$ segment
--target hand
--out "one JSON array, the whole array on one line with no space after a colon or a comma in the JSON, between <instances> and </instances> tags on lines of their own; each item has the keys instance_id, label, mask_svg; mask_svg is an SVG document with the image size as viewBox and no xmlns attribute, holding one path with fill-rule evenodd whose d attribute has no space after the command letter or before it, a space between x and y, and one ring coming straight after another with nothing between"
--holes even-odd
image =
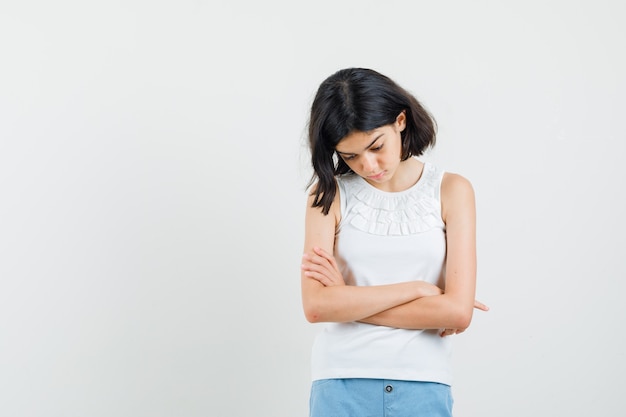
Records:
<instances>
[{"instance_id":1,"label":"hand","mask_svg":"<svg viewBox=\"0 0 626 417\"><path fill-rule=\"evenodd\" d=\"M465 331L465 329L444 329L439 333L440 337L444 337L452 335L461 333Z\"/></svg>"},{"instance_id":2,"label":"hand","mask_svg":"<svg viewBox=\"0 0 626 417\"><path fill-rule=\"evenodd\" d=\"M489 311L489 307L483 303L477 300L475 300L474 304L474 308L477 309L484 311Z\"/></svg>"},{"instance_id":3,"label":"hand","mask_svg":"<svg viewBox=\"0 0 626 417\"><path fill-rule=\"evenodd\" d=\"M322 249L315 246L312 253L305 253L303 256L303 262L301 267L305 276L317 280L326 287L333 286L342 286L346 284L333 256Z\"/></svg>"}]
</instances>

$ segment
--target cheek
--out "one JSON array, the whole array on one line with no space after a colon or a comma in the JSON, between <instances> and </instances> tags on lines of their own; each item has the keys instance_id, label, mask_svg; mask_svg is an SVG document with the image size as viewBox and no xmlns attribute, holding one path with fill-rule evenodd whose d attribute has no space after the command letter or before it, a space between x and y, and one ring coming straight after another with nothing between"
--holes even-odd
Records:
<instances>
[{"instance_id":1,"label":"cheek","mask_svg":"<svg viewBox=\"0 0 626 417\"><path fill-rule=\"evenodd\" d=\"M386 150L385 148L384 157L387 161L389 161L399 159L401 158L402 151L402 147L398 144L394 144L393 146L389 146Z\"/></svg>"},{"instance_id":2,"label":"cheek","mask_svg":"<svg viewBox=\"0 0 626 417\"><path fill-rule=\"evenodd\" d=\"M397 143L395 151L395 155L399 158L401 158L403 153L403 150L402 141L399 139Z\"/></svg>"}]
</instances>

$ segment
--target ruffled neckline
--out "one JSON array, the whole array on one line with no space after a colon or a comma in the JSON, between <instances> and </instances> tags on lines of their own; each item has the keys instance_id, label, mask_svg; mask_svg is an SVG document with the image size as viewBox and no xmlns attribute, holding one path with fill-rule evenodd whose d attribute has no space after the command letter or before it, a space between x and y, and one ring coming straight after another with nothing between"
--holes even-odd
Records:
<instances>
[{"instance_id":1,"label":"ruffled neckline","mask_svg":"<svg viewBox=\"0 0 626 417\"><path fill-rule=\"evenodd\" d=\"M442 225L439 203L435 193L439 185L439 172L437 168L429 163L424 163L422 174L416 183L407 189L399 192L389 192L378 189L359 176L355 176L351 195L354 200L351 210L347 219L352 226L369 234L394 236L409 235L423 232Z\"/></svg>"}]
</instances>

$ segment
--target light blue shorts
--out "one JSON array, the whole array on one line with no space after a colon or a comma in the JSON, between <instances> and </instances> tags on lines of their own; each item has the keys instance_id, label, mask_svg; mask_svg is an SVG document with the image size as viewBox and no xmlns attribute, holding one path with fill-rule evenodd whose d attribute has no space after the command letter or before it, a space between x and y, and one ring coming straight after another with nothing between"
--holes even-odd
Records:
<instances>
[{"instance_id":1,"label":"light blue shorts","mask_svg":"<svg viewBox=\"0 0 626 417\"><path fill-rule=\"evenodd\" d=\"M406 381L375 379L326 379L313 381L311 389L310 402L310 417L452 417L452 410L453 402L450 386L443 384L431 382Z\"/></svg>"}]
</instances>

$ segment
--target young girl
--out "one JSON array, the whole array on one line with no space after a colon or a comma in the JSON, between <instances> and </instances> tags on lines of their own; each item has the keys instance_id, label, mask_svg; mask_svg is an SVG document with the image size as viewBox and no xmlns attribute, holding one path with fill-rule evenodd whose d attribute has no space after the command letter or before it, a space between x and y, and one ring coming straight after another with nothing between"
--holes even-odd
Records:
<instances>
[{"instance_id":1,"label":"young girl","mask_svg":"<svg viewBox=\"0 0 626 417\"><path fill-rule=\"evenodd\" d=\"M349 416L452 416L450 356L452 342L448 336L462 332L470 325L474 308L488 309L475 300L476 269L474 192L469 181L416 158L435 143L435 124L431 116L413 96L386 76L369 69L349 68L338 71L321 83L312 106L309 123L309 138L314 174L306 211L305 240L301 279L303 308L308 322L330 322L317 337L312 350L312 384L310 402L310 417Z\"/></svg>"}]
</instances>

